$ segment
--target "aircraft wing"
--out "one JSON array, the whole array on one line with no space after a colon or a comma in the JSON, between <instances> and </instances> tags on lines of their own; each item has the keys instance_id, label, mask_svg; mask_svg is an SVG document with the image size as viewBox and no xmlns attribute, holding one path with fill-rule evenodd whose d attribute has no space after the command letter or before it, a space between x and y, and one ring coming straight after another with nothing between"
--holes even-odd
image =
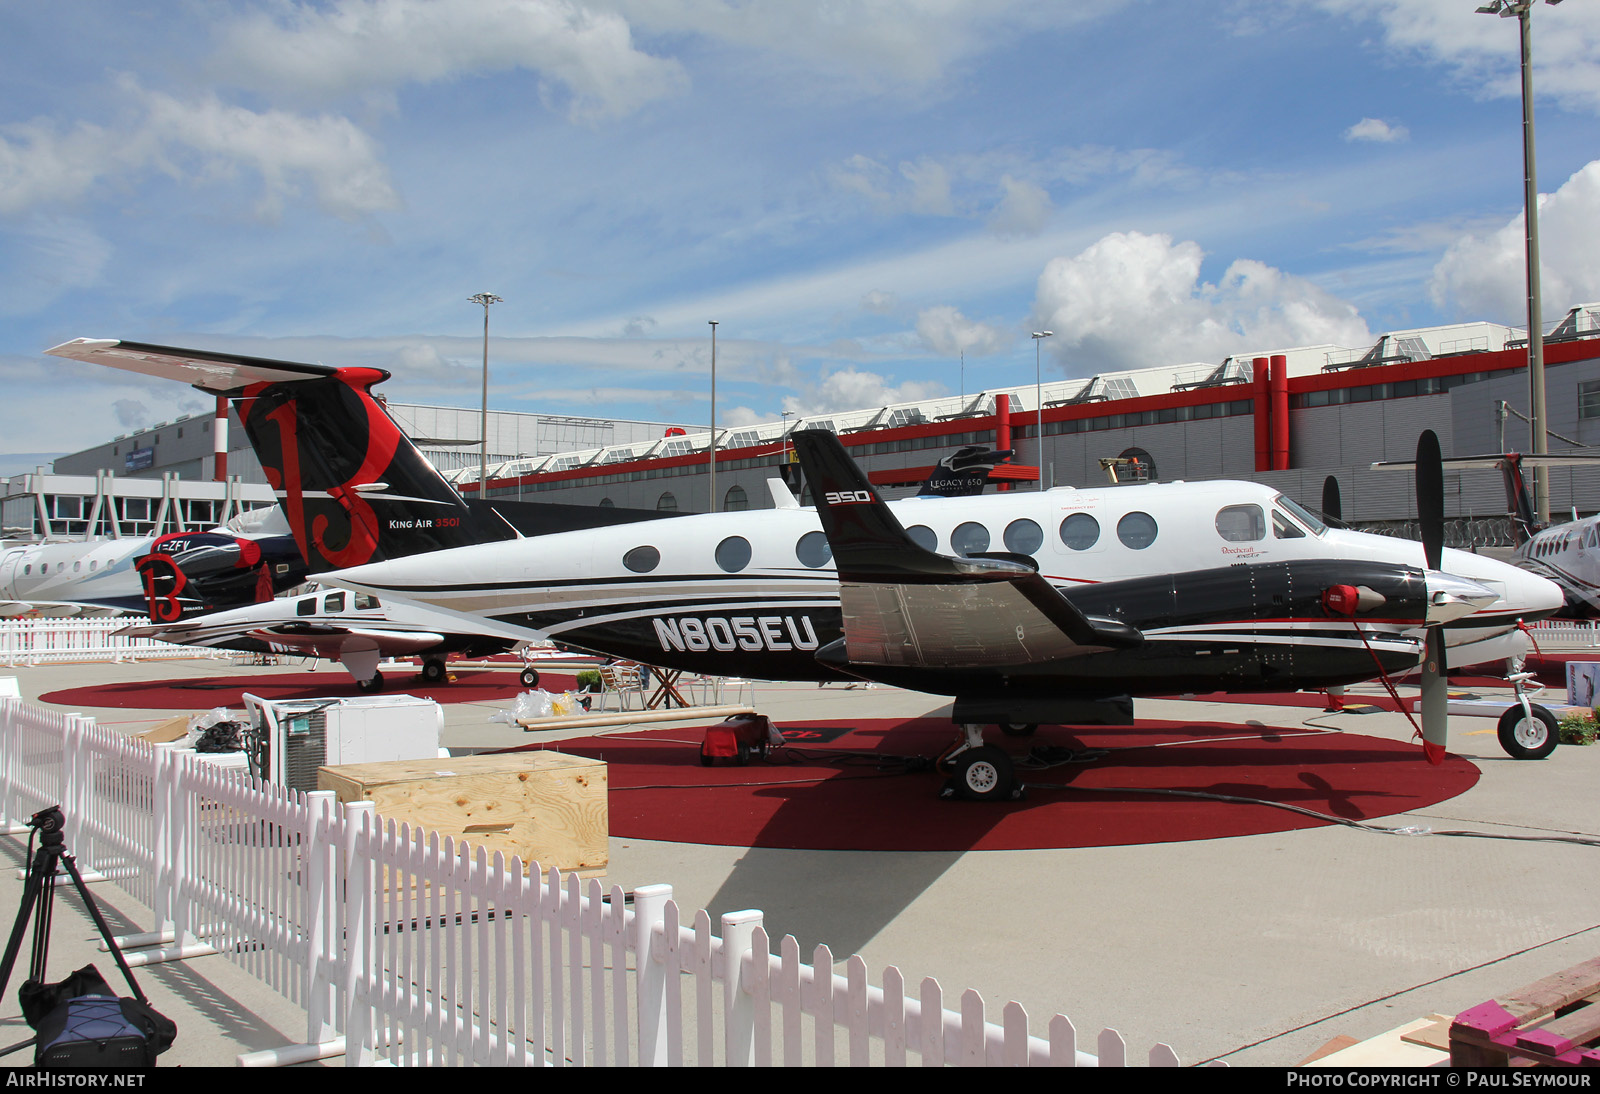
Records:
<instances>
[{"instance_id":1,"label":"aircraft wing","mask_svg":"<svg viewBox=\"0 0 1600 1094\"><path fill-rule=\"evenodd\" d=\"M155 377L184 382L206 391L219 394L236 391L250 384L283 382L335 375L340 370L329 366L282 361L209 351L176 348L117 340L79 338L46 350L50 355L104 365Z\"/></svg>"},{"instance_id":2,"label":"aircraft wing","mask_svg":"<svg viewBox=\"0 0 1600 1094\"><path fill-rule=\"evenodd\" d=\"M285 648L336 660L353 650L375 651L382 657L405 656L438 646L446 640L443 634L433 632L295 624L283 624L254 628L245 635L278 648Z\"/></svg>"},{"instance_id":3,"label":"aircraft wing","mask_svg":"<svg viewBox=\"0 0 1600 1094\"><path fill-rule=\"evenodd\" d=\"M791 435L832 550L840 581L846 659L851 663L924 668L998 667L1040 662L1142 644L1143 634L1117 620L1088 618L1038 573L1036 565L1024 556L996 553L964 557L943 556L915 544L832 433L821 430L803 430Z\"/></svg>"}]
</instances>

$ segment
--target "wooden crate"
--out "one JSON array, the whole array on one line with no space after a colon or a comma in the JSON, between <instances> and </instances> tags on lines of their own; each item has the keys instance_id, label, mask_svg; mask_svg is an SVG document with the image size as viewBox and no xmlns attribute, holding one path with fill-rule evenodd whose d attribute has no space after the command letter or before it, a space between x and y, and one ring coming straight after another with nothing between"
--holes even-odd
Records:
<instances>
[{"instance_id":1,"label":"wooden crate","mask_svg":"<svg viewBox=\"0 0 1600 1094\"><path fill-rule=\"evenodd\" d=\"M317 789L335 791L339 802L373 801L380 817L406 823L479 846L530 862L586 877L604 874L608 865L608 774L605 762L546 750L520 753L320 767Z\"/></svg>"}]
</instances>

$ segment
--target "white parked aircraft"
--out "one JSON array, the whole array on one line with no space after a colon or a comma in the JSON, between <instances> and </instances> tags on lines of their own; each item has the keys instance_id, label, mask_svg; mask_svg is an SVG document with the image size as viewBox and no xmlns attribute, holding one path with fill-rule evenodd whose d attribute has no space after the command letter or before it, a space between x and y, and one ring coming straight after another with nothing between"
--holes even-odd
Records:
<instances>
[{"instance_id":1,"label":"white parked aircraft","mask_svg":"<svg viewBox=\"0 0 1600 1094\"><path fill-rule=\"evenodd\" d=\"M470 632L462 632L461 620L411 604L384 602L367 593L327 589L168 623L141 624L127 627L117 633L183 645L262 653L313 656L340 662L364 691L379 691L385 682L377 664L386 658L420 656L423 660L421 677L430 684L444 681L447 671L446 654L480 657L521 649L529 637L514 630L477 620ZM537 673L524 683L537 683Z\"/></svg>"},{"instance_id":2,"label":"white parked aircraft","mask_svg":"<svg viewBox=\"0 0 1600 1094\"><path fill-rule=\"evenodd\" d=\"M967 797L1008 797L1015 782L1004 753L982 744L980 724L1130 724L1133 696L1215 691L1254 692L1337 686L1417 666L1429 631L1461 648L1458 664L1522 642L1517 625L1557 610L1561 592L1548 581L1489 558L1438 549L1443 517L1429 545L1331 528L1271 488L1247 482L1170 483L882 502L832 435L793 435L821 512L787 502L775 511L710 514L480 543L459 516L463 503L398 431L369 391L388 374L122 342L77 340L49 353L191 382L208 392L232 394L261 461L278 483L288 519L322 581L387 599L397 597L601 652L677 669L774 679L873 679L954 697L954 718L968 733L955 781ZM1432 755L1443 755L1441 718L1425 729Z\"/></svg>"}]
</instances>

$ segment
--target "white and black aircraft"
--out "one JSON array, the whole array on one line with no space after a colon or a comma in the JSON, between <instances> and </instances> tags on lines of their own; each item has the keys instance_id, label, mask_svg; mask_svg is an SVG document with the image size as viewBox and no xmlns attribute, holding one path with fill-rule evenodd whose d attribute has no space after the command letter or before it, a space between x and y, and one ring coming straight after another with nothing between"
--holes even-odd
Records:
<instances>
[{"instance_id":1,"label":"white and black aircraft","mask_svg":"<svg viewBox=\"0 0 1600 1094\"><path fill-rule=\"evenodd\" d=\"M190 382L209 392L230 394L306 553L327 583L536 633L602 653L690 671L773 679L874 679L954 697L954 718L968 734L955 782L965 797L1008 797L1015 782L1005 753L982 744L981 724L1131 724L1133 696L1216 691L1250 692L1334 687L1417 666L1429 631L1463 651L1522 642L1517 625L1558 609L1560 591L1540 577L1487 558L1414 542L1332 528L1269 487L1245 482L1170 483L882 502L831 434L794 434L819 509L801 509L790 497L774 511L726 513L479 543L458 518L462 502L400 434L369 391L388 374L113 341L78 340L48 352ZM1431 755L1442 755L1443 722L1424 725Z\"/></svg>"},{"instance_id":2,"label":"white and black aircraft","mask_svg":"<svg viewBox=\"0 0 1600 1094\"><path fill-rule=\"evenodd\" d=\"M128 626L117 633L183 645L259 653L311 656L340 662L364 692L381 690L384 680L378 662L391 657L421 657L423 681L435 684L446 680L448 653L480 658L518 649L528 644L529 635L479 619L467 628L459 618L413 604L386 602L368 593L324 589L300 595L174 621ZM537 683L537 671L525 670L524 684Z\"/></svg>"},{"instance_id":3,"label":"white and black aircraft","mask_svg":"<svg viewBox=\"0 0 1600 1094\"><path fill-rule=\"evenodd\" d=\"M1510 453L1444 458L1442 465L1452 471L1495 469L1502 474L1515 545L1511 563L1556 583L1564 593L1565 605L1557 614L1565 618L1588 619L1600 617L1600 515L1540 527L1536 520L1522 468L1583 467L1600 474L1600 454L1589 452L1565 452L1556 454L1528 454ZM1415 465L1409 461L1390 461L1372 465L1376 469L1411 470Z\"/></svg>"}]
</instances>

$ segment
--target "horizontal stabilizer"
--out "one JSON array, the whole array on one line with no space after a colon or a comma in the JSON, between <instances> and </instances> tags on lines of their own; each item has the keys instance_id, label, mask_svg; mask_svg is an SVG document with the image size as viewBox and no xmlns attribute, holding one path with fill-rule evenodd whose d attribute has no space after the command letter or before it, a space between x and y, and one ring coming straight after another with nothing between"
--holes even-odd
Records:
<instances>
[{"instance_id":1,"label":"horizontal stabilizer","mask_svg":"<svg viewBox=\"0 0 1600 1094\"><path fill-rule=\"evenodd\" d=\"M109 339L78 338L45 351L50 355L104 365L158 378L181 381L215 394L235 392L251 384L288 382L333 376L340 370L329 366L283 361L210 351L169 347Z\"/></svg>"},{"instance_id":2,"label":"horizontal stabilizer","mask_svg":"<svg viewBox=\"0 0 1600 1094\"><path fill-rule=\"evenodd\" d=\"M1600 453L1587 453L1525 454L1510 453L1470 456L1444 457L1440 461L1444 467L1452 471L1469 470L1501 470L1508 458L1527 467L1600 467ZM1415 471L1417 462L1413 460L1373 462L1371 470Z\"/></svg>"},{"instance_id":3,"label":"horizontal stabilizer","mask_svg":"<svg viewBox=\"0 0 1600 1094\"><path fill-rule=\"evenodd\" d=\"M802 429L791 438L811 488L840 580L847 660L851 663L939 668L1021 665L1143 643L1142 633L1118 621L1088 618L1040 575L1027 556L1000 554L959 558L939 554L915 544L831 431Z\"/></svg>"}]
</instances>

